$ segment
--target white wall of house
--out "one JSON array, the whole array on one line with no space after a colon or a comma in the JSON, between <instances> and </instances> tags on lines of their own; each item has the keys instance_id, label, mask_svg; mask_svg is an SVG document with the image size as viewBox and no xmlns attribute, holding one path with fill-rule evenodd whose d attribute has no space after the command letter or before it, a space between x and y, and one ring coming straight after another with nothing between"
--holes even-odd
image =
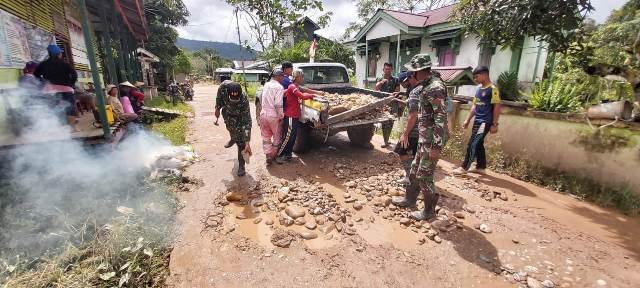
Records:
<instances>
[{"instance_id":1,"label":"white wall of house","mask_svg":"<svg viewBox=\"0 0 640 288\"><path fill-rule=\"evenodd\" d=\"M490 76L493 82L496 82L500 74L510 69L511 59L512 55L512 51L509 49L504 49L501 47L497 47L495 50L495 54L491 57L490 68L489 66L490 72Z\"/></svg>"},{"instance_id":2,"label":"white wall of house","mask_svg":"<svg viewBox=\"0 0 640 288\"><path fill-rule=\"evenodd\" d=\"M547 56L547 52L546 45L543 44L542 49L539 49L540 43L535 41L534 37L526 37L523 47L518 74L518 78L520 82L526 82L539 81L542 79L543 74ZM536 66L536 61L539 62L537 66L537 71L534 71ZM535 72L536 77L535 81L533 78ZM540 57L537 56L540 51Z\"/></svg>"},{"instance_id":3,"label":"white wall of house","mask_svg":"<svg viewBox=\"0 0 640 288\"><path fill-rule=\"evenodd\" d=\"M365 78L366 63L365 56L360 56L357 51L354 57L355 61L355 75L357 82L357 86L362 88L365 85L363 85Z\"/></svg>"},{"instance_id":4,"label":"white wall of house","mask_svg":"<svg viewBox=\"0 0 640 288\"><path fill-rule=\"evenodd\" d=\"M380 57L377 61L376 70L376 78L381 77L383 73L384 63L388 61L389 59L390 47L390 43L386 42L384 42L380 44L379 53L380 51Z\"/></svg>"},{"instance_id":5,"label":"white wall of house","mask_svg":"<svg viewBox=\"0 0 640 288\"><path fill-rule=\"evenodd\" d=\"M459 53L456 57L455 62L455 66L464 66L477 67L480 54L480 50L478 47L478 41L475 36L468 35L462 39L461 45L459 49Z\"/></svg>"},{"instance_id":6,"label":"white wall of house","mask_svg":"<svg viewBox=\"0 0 640 288\"><path fill-rule=\"evenodd\" d=\"M381 19L376 22L376 23L368 32L365 36L367 40L370 40L377 39L400 34L400 30L389 23Z\"/></svg>"},{"instance_id":7,"label":"white wall of house","mask_svg":"<svg viewBox=\"0 0 640 288\"><path fill-rule=\"evenodd\" d=\"M436 49L431 47L431 42L432 41L427 38L423 37L421 40L421 53L427 53L431 56L432 62L432 63L437 64L438 62L438 58L436 53Z\"/></svg>"}]
</instances>

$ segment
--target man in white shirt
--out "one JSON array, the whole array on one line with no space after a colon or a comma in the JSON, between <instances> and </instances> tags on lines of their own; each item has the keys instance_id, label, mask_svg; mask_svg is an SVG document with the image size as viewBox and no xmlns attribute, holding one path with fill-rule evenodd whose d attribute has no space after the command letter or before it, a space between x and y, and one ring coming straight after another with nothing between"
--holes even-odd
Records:
<instances>
[{"instance_id":1,"label":"man in white shirt","mask_svg":"<svg viewBox=\"0 0 640 288\"><path fill-rule=\"evenodd\" d=\"M284 77L284 72L280 69L274 69L271 75L271 80L264 85L262 93L261 102L260 123L261 135L263 139L263 149L266 156L266 164L271 165L274 161L279 164L282 164L282 161L276 159L280 139L282 120L284 116L283 109L283 97L284 89L281 83Z\"/></svg>"}]
</instances>

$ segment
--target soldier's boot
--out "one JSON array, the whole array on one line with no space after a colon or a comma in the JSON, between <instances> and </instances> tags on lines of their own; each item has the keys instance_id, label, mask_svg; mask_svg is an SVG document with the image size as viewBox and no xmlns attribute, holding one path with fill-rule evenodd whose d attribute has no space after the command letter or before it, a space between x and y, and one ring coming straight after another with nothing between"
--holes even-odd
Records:
<instances>
[{"instance_id":1,"label":"soldier's boot","mask_svg":"<svg viewBox=\"0 0 640 288\"><path fill-rule=\"evenodd\" d=\"M439 194L438 193L434 193L429 197L425 197L425 206L423 210L421 211L415 211L411 213L411 217L416 220L421 221L425 220L429 221L435 218L436 216L435 208L437 204L439 198Z\"/></svg>"},{"instance_id":2,"label":"soldier's boot","mask_svg":"<svg viewBox=\"0 0 640 288\"><path fill-rule=\"evenodd\" d=\"M229 148L233 146L235 144L236 144L234 140L232 139L230 139L224 146L224 148Z\"/></svg>"},{"instance_id":3,"label":"soldier's boot","mask_svg":"<svg viewBox=\"0 0 640 288\"><path fill-rule=\"evenodd\" d=\"M239 164L237 172L237 176L241 177L246 175L245 167L245 162L242 152L245 148L245 145L243 144L239 144L238 147L238 160Z\"/></svg>"},{"instance_id":4,"label":"soldier's boot","mask_svg":"<svg viewBox=\"0 0 640 288\"><path fill-rule=\"evenodd\" d=\"M402 207L412 207L416 206L417 198L420 191L419 185L416 183L416 179L410 176L409 180L410 184L405 188L405 197L396 196L392 198L392 202L395 206Z\"/></svg>"}]
</instances>

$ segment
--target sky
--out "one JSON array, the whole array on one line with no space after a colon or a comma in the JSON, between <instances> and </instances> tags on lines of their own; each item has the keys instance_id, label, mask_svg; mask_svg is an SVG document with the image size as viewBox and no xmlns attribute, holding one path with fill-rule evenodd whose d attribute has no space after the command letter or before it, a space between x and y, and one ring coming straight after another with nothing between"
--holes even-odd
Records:
<instances>
[{"instance_id":1,"label":"sky","mask_svg":"<svg viewBox=\"0 0 640 288\"><path fill-rule=\"evenodd\" d=\"M222 42L233 42L237 43L238 39L233 11L233 7L227 4L222 0L183 0L191 14L189 18L189 25L182 27L177 27L180 37L197 40L202 40ZM326 38L337 39L341 37L347 27L349 22L357 20L357 11L355 3L349 0L323 0L324 10L333 12L329 26L316 32L318 34ZM609 14L614 9L620 8L627 0L592 0L595 11L591 13L590 17L594 18L598 24L604 22ZM249 40L246 21L241 16L240 23L242 40L248 40L250 44L254 48L258 48L257 44ZM319 11L311 11L308 16L315 20L323 13Z\"/></svg>"}]
</instances>

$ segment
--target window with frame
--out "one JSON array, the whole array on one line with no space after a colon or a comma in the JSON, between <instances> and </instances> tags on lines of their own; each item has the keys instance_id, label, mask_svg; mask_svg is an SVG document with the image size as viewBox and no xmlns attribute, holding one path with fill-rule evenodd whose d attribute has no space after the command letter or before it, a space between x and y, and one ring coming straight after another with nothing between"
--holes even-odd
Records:
<instances>
[{"instance_id":1,"label":"window with frame","mask_svg":"<svg viewBox=\"0 0 640 288\"><path fill-rule=\"evenodd\" d=\"M453 39L449 38L447 39L443 39L434 41L437 53L438 61L438 66L454 66L455 64L456 53L453 48L452 41Z\"/></svg>"}]
</instances>

